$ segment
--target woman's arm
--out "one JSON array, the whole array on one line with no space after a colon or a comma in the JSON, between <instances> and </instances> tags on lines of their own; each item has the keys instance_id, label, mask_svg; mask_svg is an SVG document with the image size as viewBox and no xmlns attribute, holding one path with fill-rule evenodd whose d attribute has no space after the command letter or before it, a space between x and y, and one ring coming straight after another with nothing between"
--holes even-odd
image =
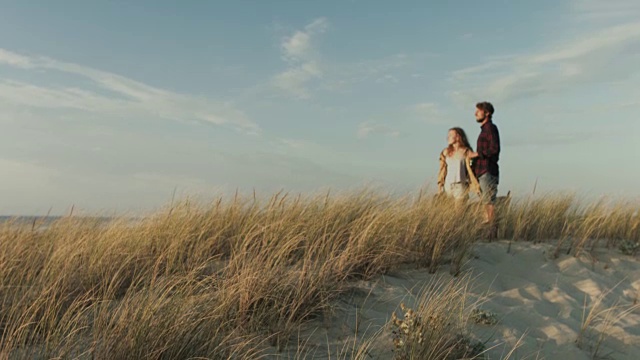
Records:
<instances>
[{"instance_id":1,"label":"woman's arm","mask_svg":"<svg viewBox=\"0 0 640 360\"><path fill-rule=\"evenodd\" d=\"M438 182L437 180L438 188L438 192L441 193L444 189L444 184L447 172L447 167L444 152L441 152L440 155L439 159L439 163Z\"/></svg>"}]
</instances>

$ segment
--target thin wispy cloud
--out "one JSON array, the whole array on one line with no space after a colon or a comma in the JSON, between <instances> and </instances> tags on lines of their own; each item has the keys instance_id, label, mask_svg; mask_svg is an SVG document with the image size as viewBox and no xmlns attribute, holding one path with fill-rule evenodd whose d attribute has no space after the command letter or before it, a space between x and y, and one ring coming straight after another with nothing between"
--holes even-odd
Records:
<instances>
[{"instance_id":1,"label":"thin wispy cloud","mask_svg":"<svg viewBox=\"0 0 640 360\"><path fill-rule=\"evenodd\" d=\"M365 81L371 79L376 79L385 76L394 74L398 70L406 67L415 61L418 61L418 56L414 55L415 59L410 58L409 54L399 53L375 59L370 59L358 61L350 64L343 64L337 71L339 72L339 76L346 78L353 82Z\"/></svg>"},{"instance_id":2,"label":"thin wispy cloud","mask_svg":"<svg viewBox=\"0 0 640 360\"><path fill-rule=\"evenodd\" d=\"M627 19L636 19L640 14L640 3L634 0L609 0L605 1L599 0L574 0L570 2L571 15L574 20L581 21L597 22Z\"/></svg>"},{"instance_id":3,"label":"thin wispy cloud","mask_svg":"<svg viewBox=\"0 0 640 360\"><path fill-rule=\"evenodd\" d=\"M523 98L530 98L544 94L556 93L571 89L576 86L628 78L632 74L638 72L637 59L628 52L640 47L640 22L632 22L603 28L582 35L574 39L556 44L549 48L527 54L508 56L501 59L490 59L483 63L453 72L452 80L455 88L450 94L462 103L475 98L488 98L502 103Z\"/></svg>"},{"instance_id":4,"label":"thin wispy cloud","mask_svg":"<svg viewBox=\"0 0 640 360\"><path fill-rule=\"evenodd\" d=\"M488 59L484 62L479 64L456 70L451 73L453 80L465 80L469 77L477 74L503 66L511 62L513 62L516 57L514 56L507 56L509 57L495 58Z\"/></svg>"},{"instance_id":5,"label":"thin wispy cloud","mask_svg":"<svg viewBox=\"0 0 640 360\"><path fill-rule=\"evenodd\" d=\"M400 82L400 81L396 76L388 74L385 75L380 77L374 82L379 83L391 83L396 84Z\"/></svg>"},{"instance_id":6,"label":"thin wispy cloud","mask_svg":"<svg viewBox=\"0 0 640 360\"><path fill-rule=\"evenodd\" d=\"M143 116L158 117L178 121L196 121L221 126L227 126L249 134L257 134L261 131L259 125L249 120L242 112L229 104L217 103L208 99L176 93L155 87L115 74L75 64L40 56L27 56L4 49L0 49L0 64L25 70L62 72L72 76L80 76L91 81L96 89L90 89L67 86L49 86L12 79L0 80L0 95L7 101L29 107L40 108L66 108L98 113L124 115L135 117ZM105 91L110 92L112 96L106 95Z\"/></svg>"},{"instance_id":7,"label":"thin wispy cloud","mask_svg":"<svg viewBox=\"0 0 640 360\"><path fill-rule=\"evenodd\" d=\"M284 138L283 139L279 139L281 144L285 145L288 149L300 149L304 147L305 146L305 142L300 140Z\"/></svg>"},{"instance_id":8,"label":"thin wispy cloud","mask_svg":"<svg viewBox=\"0 0 640 360\"><path fill-rule=\"evenodd\" d=\"M356 133L356 137L359 139L365 139L375 134L379 134L385 136L395 138L401 135L399 131L390 127L386 125L377 123L369 122L361 122L358 126Z\"/></svg>"}]
</instances>

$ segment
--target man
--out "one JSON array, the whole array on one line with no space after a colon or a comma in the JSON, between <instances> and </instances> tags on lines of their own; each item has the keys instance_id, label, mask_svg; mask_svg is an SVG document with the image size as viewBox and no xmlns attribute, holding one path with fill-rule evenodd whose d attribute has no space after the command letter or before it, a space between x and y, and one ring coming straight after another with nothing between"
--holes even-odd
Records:
<instances>
[{"instance_id":1,"label":"man","mask_svg":"<svg viewBox=\"0 0 640 360\"><path fill-rule=\"evenodd\" d=\"M473 170L480 184L482 204L485 204L485 223L493 224L495 216L495 210L494 205L497 194L497 188L499 181L499 168L498 164L500 151L500 139L498 129L492 120L494 109L493 105L489 102L480 102L476 104L475 118L477 122L480 123L481 131L477 140L476 152L472 153L471 156L474 160Z\"/></svg>"}]
</instances>

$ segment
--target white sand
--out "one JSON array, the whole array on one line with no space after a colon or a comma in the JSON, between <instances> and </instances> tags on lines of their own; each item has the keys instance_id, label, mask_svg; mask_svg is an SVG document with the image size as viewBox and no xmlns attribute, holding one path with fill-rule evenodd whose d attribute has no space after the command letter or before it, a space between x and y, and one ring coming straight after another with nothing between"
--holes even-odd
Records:
<instances>
[{"instance_id":1,"label":"white sand","mask_svg":"<svg viewBox=\"0 0 640 360\"><path fill-rule=\"evenodd\" d=\"M470 270L474 278L471 300L488 294L488 299L479 307L498 315L497 325L469 325L470 337L487 342L487 348L493 348L484 355L489 359L502 359L521 336L522 344L509 359L640 359L640 307L634 310L608 328L600 343L596 358L592 353L600 337L597 326L590 328L583 336L582 347L575 344L580 332L585 301L588 309L602 294L610 291L602 302L602 308L608 308L617 303L628 307L640 301L640 261L615 250L599 250L594 257L586 255L579 258L563 254L557 259L550 259L554 248L550 244L513 243L507 254L508 242L477 243L464 270ZM311 322L299 337L306 355L299 358L348 358L356 334L361 339L380 331L370 353L371 359L389 359L393 357L390 329L383 327L402 301L410 307L417 292L435 276L426 271L407 268L371 281L358 283L350 293L342 298L329 320ZM447 265L437 275L449 278Z\"/></svg>"}]
</instances>

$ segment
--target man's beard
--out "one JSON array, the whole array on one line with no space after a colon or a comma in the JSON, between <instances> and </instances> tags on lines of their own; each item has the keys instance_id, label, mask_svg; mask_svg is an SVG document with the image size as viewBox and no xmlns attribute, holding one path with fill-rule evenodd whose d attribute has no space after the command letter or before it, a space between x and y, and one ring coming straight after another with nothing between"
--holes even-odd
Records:
<instances>
[{"instance_id":1,"label":"man's beard","mask_svg":"<svg viewBox=\"0 0 640 360\"><path fill-rule=\"evenodd\" d=\"M477 123L481 123L485 121L486 117L485 118L481 118L481 119L476 118Z\"/></svg>"}]
</instances>

